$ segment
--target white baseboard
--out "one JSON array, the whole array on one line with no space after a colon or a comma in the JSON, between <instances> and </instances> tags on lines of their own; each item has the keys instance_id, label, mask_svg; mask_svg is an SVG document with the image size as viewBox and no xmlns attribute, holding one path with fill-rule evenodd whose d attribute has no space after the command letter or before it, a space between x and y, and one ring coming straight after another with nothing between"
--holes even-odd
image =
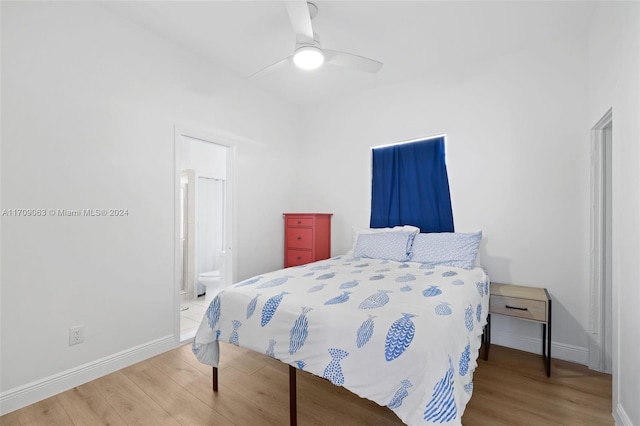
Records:
<instances>
[{"instance_id":1,"label":"white baseboard","mask_svg":"<svg viewBox=\"0 0 640 426\"><path fill-rule=\"evenodd\" d=\"M177 343L174 336L170 335L91 362L4 392L0 396L0 415L3 415L80 385L154 356L175 348Z\"/></svg>"},{"instance_id":2,"label":"white baseboard","mask_svg":"<svg viewBox=\"0 0 640 426\"><path fill-rule=\"evenodd\" d=\"M615 411L614 412L614 417L615 425L618 426L633 426L633 425L622 405L618 404Z\"/></svg>"},{"instance_id":3,"label":"white baseboard","mask_svg":"<svg viewBox=\"0 0 640 426\"><path fill-rule=\"evenodd\" d=\"M494 332L492 329L491 336L491 343L533 353L542 354L542 339L538 338L534 338L501 332ZM588 349L586 348L551 341L551 357L554 359L559 359L584 365L588 365Z\"/></svg>"}]
</instances>

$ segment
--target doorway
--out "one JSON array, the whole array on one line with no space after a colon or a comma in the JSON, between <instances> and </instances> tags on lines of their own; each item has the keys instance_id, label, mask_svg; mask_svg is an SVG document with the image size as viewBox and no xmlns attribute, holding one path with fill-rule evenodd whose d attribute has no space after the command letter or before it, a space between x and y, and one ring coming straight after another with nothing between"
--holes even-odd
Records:
<instances>
[{"instance_id":1,"label":"doorway","mask_svg":"<svg viewBox=\"0 0 640 426\"><path fill-rule=\"evenodd\" d=\"M590 250L591 254L590 265L590 323L589 368L611 374L613 367L613 313L612 246L613 228L612 205L612 163L613 141L613 123L612 110L610 109L591 130L591 233Z\"/></svg>"},{"instance_id":2,"label":"doorway","mask_svg":"<svg viewBox=\"0 0 640 426\"><path fill-rule=\"evenodd\" d=\"M195 334L209 303L220 290L233 282L234 276L232 249L232 188L233 146L223 139L190 131L176 131L175 145L176 161L176 298L176 334L181 342L191 339Z\"/></svg>"}]
</instances>

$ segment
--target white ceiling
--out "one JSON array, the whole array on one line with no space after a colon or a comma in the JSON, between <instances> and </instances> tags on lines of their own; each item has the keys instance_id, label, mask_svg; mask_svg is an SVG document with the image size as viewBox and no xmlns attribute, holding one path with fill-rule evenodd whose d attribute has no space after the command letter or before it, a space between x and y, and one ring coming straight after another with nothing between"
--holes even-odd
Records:
<instances>
[{"instance_id":1,"label":"white ceiling","mask_svg":"<svg viewBox=\"0 0 640 426\"><path fill-rule=\"evenodd\" d=\"M435 69L446 69L480 59L485 59L528 46L582 32L587 28L595 3L591 1L338 1L314 0L320 10L312 25L324 48L349 52L381 61L384 65L377 75L326 65L314 71L303 71L290 66L250 83L298 105L305 105L341 96L345 94L408 79ZM245 78L260 69L292 54L295 42L284 1L237 1L117 1L101 3L104 7L173 42L214 62L240 77Z\"/></svg>"}]
</instances>

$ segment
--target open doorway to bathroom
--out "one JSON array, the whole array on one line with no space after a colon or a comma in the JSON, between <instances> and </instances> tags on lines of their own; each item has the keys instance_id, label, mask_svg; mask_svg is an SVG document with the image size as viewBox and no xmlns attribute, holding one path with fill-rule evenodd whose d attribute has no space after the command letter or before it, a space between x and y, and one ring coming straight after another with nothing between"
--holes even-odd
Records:
<instances>
[{"instance_id":1,"label":"open doorway to bathroom","mask_svg":"<svg viewBox=\"0 0 640 426\"><path fill-rule=\"evenodd\" d=\"M178 293L180 341L185 341L193 337L210 302L218 291L233 281L233 259L231 255L231 191L232 147L214 137L188 132L176 131L177 178L176 215L177 244L176 277Z\"/></svg>"}]
</instances>

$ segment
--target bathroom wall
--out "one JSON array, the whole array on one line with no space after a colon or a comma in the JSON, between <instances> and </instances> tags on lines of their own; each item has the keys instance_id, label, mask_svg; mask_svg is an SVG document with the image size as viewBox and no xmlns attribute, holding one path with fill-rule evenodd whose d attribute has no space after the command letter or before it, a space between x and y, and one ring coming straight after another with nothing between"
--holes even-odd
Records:
<instances>
[{"instance_id":1,"label":"bathroom wall","mask_svg":"<svg viewBox=\"0 0 640 426\"><path fill-rule=\"evenodd\" d=\"M224 145L216 144L214 140L210 141L206 141L182 135L181 140L180 161L181 169L192 169L197 170L200 175L205 175L212 178L223 179L227 179L227 149Z\"/></svg>"}]
</instances>

